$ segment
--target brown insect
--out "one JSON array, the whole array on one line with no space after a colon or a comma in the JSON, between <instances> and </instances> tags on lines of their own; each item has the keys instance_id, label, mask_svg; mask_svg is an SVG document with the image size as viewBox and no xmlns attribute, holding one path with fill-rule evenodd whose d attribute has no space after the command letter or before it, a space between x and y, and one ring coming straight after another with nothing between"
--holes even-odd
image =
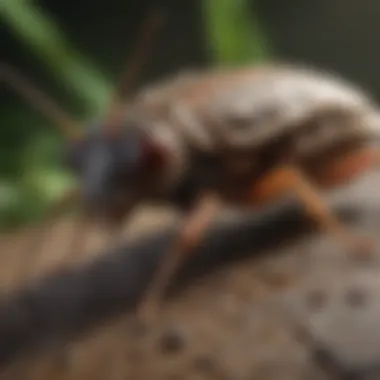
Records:
<instances>
[{"instance_id":1,"label":"brown insect","mask_svg":"<svg viewBox=\"0 0 380 380\"><path fill-rule=\"evenodd\" d=\"M181 262L201 240L203 233L218 210L225 204L252 208L275 200L286 192L294 192L303 204L308 214L321 226L349 248L361 249L371 247L370 242L361 237L352 235L332 214L321 198L320 192L351 181L378 161L377 151L369 145L379 134L380 129L378 108L365 93L335 76L302 67L282 64L276 64L259 67L203 71L178 75L139 92L132 101L126 102L119 91L112 102L107 117L99 123L100 128L83 135L78 126L55 106L11 69L3 67L3 79L16 89L60 125L70 141L69 154L71 168L76 172L80 181L80 191L77 195L83 200L87 214L104 218L117 227L134 206L141 202L156 201L169 201L183 211L185 216L176 242L158 270L139 308L144 317L152 316L167 285ZM130 83L132 69L127 71L126 79L122 83Z\"/></svg>"}]
</instances>

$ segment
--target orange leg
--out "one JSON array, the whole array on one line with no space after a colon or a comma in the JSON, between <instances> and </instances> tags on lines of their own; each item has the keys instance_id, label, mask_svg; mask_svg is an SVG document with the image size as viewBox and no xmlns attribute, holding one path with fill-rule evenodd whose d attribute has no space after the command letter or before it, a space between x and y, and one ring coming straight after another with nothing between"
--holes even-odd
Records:
<instances>
[{"instance_id":1,"label":"orange leg","mask_svg":"<svg viewBox=\"0 0 380 380\"><path fill-rule=\"evenodd\" d=\"M361 238L350 233L336 217L332 213L321 197L318 190L297 168L289 166L284 166L278 168L271 172L260 181L254 184L248 196L253 204L261 201L260 199L274 198L288 191L294 191L303 204L308 215L329 233L337 237L338 241L350 249L357 249L361 252L373 248L371 242L367 239Z\"/></svg>"},{"instance_id":2,"label":"orange leg","mask_svg":"<svg viewBox=\"0 0 380 380\"><path fill-rule=\"evenodd\" d=\"M204 233L211 221L213 217L220 208L220 204L216 196L210 195L204 195L199 200L196 206L187 217L180 229L179 235L173 247L164 258L159 268L155 274L152 281L149 285L146 294L138 308L138 315L146 322L152 319L156 313L161 299L172 278L179 267L184 260L196 247L200 242Z\"/></svg>"}]
</instances>

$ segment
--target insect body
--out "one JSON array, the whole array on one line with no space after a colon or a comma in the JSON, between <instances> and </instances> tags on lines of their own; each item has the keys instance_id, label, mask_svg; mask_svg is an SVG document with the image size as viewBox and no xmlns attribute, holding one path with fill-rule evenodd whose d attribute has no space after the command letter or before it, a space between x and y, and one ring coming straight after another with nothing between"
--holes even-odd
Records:
<instances>
[{"instance_id":1,"label":"insect body","mask_svg":"<svg viewBox=\"0 0 380 380\"><path fill-rule=\"evenodd\" d=\"M294 192L302 202L310 216L328 232L337 236L340 242L354 248L364 248L368 242L359 237L351 235L331 213L319 196L320 191L344 184L377 162L377 150L370 146L378 137L380 125L378 109L366 94L334 76L300 67L279 64L270 66L197 72L180 75L139 92L132 101L125 103L121 96L114 101L107 118L99 123L99 128L78 136L74 127L50 104L35 92L32 101L40 100L39 109L49 109L51 114L72 136L68 154L69 163L79 179L80 194L89 212L118 224L137 203L153 200L169 201L183 211L185 215L176 243L154 278L140 309L146 316L151 315L162 293L181 260L201 240L204 230L223 203L248 208L270 202L287 192ZM4 77L14 88L20 77L8 69ZM25 83L18 88L28 88Z\"/></svg>"},{"instance_id":2,"label":"insect body","mask_svg":"<svg viewBox=\"0 0 380 380\"><path fill-rule=\"evenodd\" d=\"M243 207L251 207L272 201L286 192L296 193L312 218L343 243L354 248L366 248L367 243L364 239L350 235L330 212L319 196L319 191L343 185L377 162L376 146L372 147L379 134L380 120L377 107L367 95L337 77L305 68L280 64L253 68L195 73L177 77L141 92L136 97L125 120L126 129L139 131L142 140L156 155L156 169L141 184L149 192L142 197L156 196L169 199L188 212L179 241L170 260L166 262L149 291L151 300L156 300L174 269L175 261L199 242L202 233L221 203L234 204Z\"/></svg>"},{"instance_id":3,"label":"insect body","mask_svg":"<svg viewBox=\"0 0 380 380\"><path fill-rule=\"evenodd\" d=\"M158 186L166 185L168 181L173 188L185 177L204 176L199 181L209 182L209 187L221 187L218 191L224 193L225 186L239 187L240 182L227 182L231 179L243 181L261 177L266 171L280 164L294 165L312 173L316 181L323 180L316 172L322 168L321 159L332 154L340 159L343 151L366 145L371 137L377 136L377 108L364 94L335 78L303 68L279 65L270 67L199 73L178 78L140 93L131 107L129 123L146 136L146 140L156 141L156 146L162 146L161 152L169 154L166 167L170 169L162 173ZM240 201L241 191L237 189L238 196L236 201Z\"/></svg>"}]
</instances>

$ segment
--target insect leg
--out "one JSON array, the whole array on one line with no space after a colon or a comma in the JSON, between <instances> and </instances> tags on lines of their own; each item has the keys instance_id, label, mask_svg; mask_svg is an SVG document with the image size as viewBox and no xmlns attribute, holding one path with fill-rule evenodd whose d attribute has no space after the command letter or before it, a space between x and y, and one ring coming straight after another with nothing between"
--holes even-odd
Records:
<instances>
[{"instance_id":1,"label":"insect leg","mask_svg":"<svg viewBox=\"0 0 380 380\"><path fill-rule=\"evenodd\" d=\"M364 239L354 235L347 229L343 225L331 211L321 197L319 191L301 171L294 167L290 166L282 166L269 173L258 183L255 184L249 195L252 201L268 196L275 197L287 191L294 191L303 204L308 215L329 233L337 237L339 241L349 248L353 248L358 249L361 253L364 249L366 252L373 247L371 243L368 239Z\"/></svg>"},{"instance_id":2,"label":"insect leg","mask_svg":"<svg viewBox=\"0 0 380 380\"><path fill-rule=\"evenodd\" d=\"M194 209L187 216L180 228L179 235L168 253L164 257L158 270L154 273L153 278L147 289L146 293L138 307L138 316L145 321L149 321L155 314L158 308L159 302L176 271L183 262L187 255L191 254L201 240L205 231L210 223L212 218L220 208L220 203L218 198L212 194L204 194L198 201Z\"/></svg>"}]
</instances>

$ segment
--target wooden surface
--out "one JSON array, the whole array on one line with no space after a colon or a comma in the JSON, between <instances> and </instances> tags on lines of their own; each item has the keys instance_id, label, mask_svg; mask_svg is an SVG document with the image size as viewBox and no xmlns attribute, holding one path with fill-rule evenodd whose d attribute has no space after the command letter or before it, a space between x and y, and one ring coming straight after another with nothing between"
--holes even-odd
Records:
<instances>
[{"instance_id":1,"label":"wooden surface","mask_svg":"<svg viewBox=\"0 0 380 380\"><path fill-rule=\"evenodd\" d=\"M102 320L101 324L73 338L52 339L49 346L14 361L2 370L0 379L247 379L346 379L347 373L357 379L378 378L372 373L380 362L380 252L361 260L340 247L332 238L322 234L303 235L295 240L282 241L281 232L266 236L276 247L261 249L261 253L221 268L195 281L175 298L166 303L158 320L149 331L141 331L133 318L133 314L121 313ZM62 221L51 234L43 251L36 257L28 258L28 234L20 232L14 236L1 238L3 246L0 285L4 291L13 294L19 289L33 287L31 280L41 278L65 266L75 268L81 263L87 265L98 255L102 255L102 237L94 232L85 254L66 252L64 248L70 234L71 221ZM354 221L350 222L352 228L379 241L380 213L379 175L375 173L335 198L359 211ZM169 222L172 216L156 211L142 211L131 232L134 236ZM5 339L6 317L10 315L10 309L3 306L0 310L0 345L2 352L10 342ZM97 292L111 298L115 289L98 285ZM23 327L23 315L20 311L13 323L17 326ZM300 224L289 222L290 229L302 229ZM22 310L27 311L35 304L24 302ZM219 247L212 244L203 250L217 251ZM75 299L85 302L85 296ZM82 291L78 284L78 295ZM84 306L79 304L72 309Z\"/></svg>"}]
</instances>

